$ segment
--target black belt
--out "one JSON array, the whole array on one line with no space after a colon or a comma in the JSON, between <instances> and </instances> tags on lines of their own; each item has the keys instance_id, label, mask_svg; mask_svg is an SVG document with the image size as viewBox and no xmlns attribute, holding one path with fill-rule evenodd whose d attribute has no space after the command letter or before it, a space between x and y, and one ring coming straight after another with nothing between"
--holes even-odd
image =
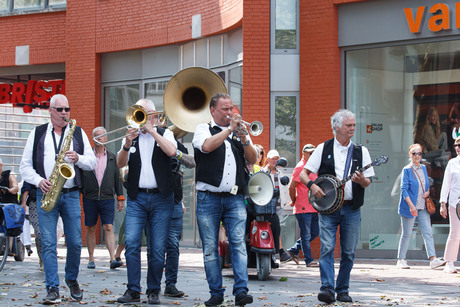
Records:
<instances>
[{"instance_id":1,"label":"black belt","mask_svg":"<svg viewBox=\"0 0 460 307\"><path fill-rule=\"evenodd\" d=\"M79 189L79 187L77 186L70 188L64 188L62 189L62 193L67 193L75 191L78 191Z\"/></svg>"},{"instance_id":2,"label":"black belt","mask_svg":"<svg viewBox=\"0 0 460 307\"><path fill-rule=\"evenodd\" d=\"M354 202L351 200L344 200L343 203L343 205L350 205Z\"/></svg>"},{"instance_id":3,"label":"black belt","mask_svg":"<svg viewBox=\"0 0 460 307\"><path fill-rule=\"evenodd\" d=\"M157 188L140 188L139 187L138 192L141 192L151 194L156 194L160 192L161 191Z\"/></svg>"},{"instance_id":4,"label":"black belt","mask_svg":"<svg viewBox=\"0 0 460 307\"><path fill-rule=\"evenodd\" d=\"M229 193L231 192L219 192L203 191L198 191L201 192L210 194L220 197L229 197L234 196L236 195ZM241 193L236 193L239 194Z\"/></svg>"}]
</instances>

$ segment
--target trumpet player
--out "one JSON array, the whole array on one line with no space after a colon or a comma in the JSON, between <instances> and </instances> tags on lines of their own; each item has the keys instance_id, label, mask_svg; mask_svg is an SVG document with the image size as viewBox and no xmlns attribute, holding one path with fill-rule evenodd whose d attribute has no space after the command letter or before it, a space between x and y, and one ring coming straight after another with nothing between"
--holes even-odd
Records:
<instances>
[{"instance_id":1,"label":"trumpet player","mask_svg":"<svg viewBox=\"0 0 460 307\"><path fill-rule=\"evenodd\" d=\"M147 228L147 236L149 248L148 257L147 295L149 304L160 304L159 296L160 286L164 265L166 247L169 225L174 206L173 189L173 174L171 170L171 158L177 155L177 148L173 133L168 129L158 126L157 119L155 115L155 107L152 101L147 99L141 99L136 103L144 108L148 117L140 132L134 128L128 129L117 157L117 164L119 168L130 166L127 181L127 203L125 221L125 241L126 249L125 254L127 266L127 289L123 295L116 300L120 303L140 302L141 257L140 257L143 228Z\"/></svg>"},{"instance_id":2,"label":"trumpet player","mask_svg":"<svg viewBox=\"0 0 460 307\"><path fill-rule=\"evenodd\" d=\"M83 294L77 281L81 254L81 211L80 202L81 170L93 170L96 164L96 160L87 136L83 129L77 126L72 129L68 123L70 118L70 109L68 100L64 95L56 94L51 98L49 110L50 116L50 122L33 129L27 140L20 166L20 170L23 180L37 186L37 211L42 243L42 252L47 294L43 300L43 304L55 304L60 302L57 254L57 240L56 229L59 216L61 216L64 224L67 251L65 271L65 281L69 288L71 299L77 301L82 300ZM49 180L57 165L56 160L62 157L75 169L75 176L66 181L61 191L52 191L53 183ZM57 193L57 200L53 209L48 212L41 208L43 193ZM69 144L69 149L65 148L64 144Z\"/></svg>"},{"instance_id":3,"label":"trumpet player","mask_svg":"<svg viewBox=\"0 0 460 307\"><path fill-rule=\"evenodd\" d=\"M203 253L206 276L211 296L204 304L208 306L217 306L223 302L225 290L222 285L222 276L219 259L218 248L218 238L221 219L227 232L229 241L235 282L233 288L233 295L235 295L235 305L245 305L253 302L253 297L249 295L247 285L248 281L247 256L245 241L245 231L247 215L243 190L247 185L249 177L245 164L247 162L253 164L257 161L257 152L253 146L250 137L242 131L236 132L243 124L240 114L233 114L233 104L231 98L226 94L220 93L211 98L210 107L212 118L210 123L199 124L196 129L192 143L195 149L197 204L196 213L200 236L203 243Z\"/></svg>"}]
</instances>

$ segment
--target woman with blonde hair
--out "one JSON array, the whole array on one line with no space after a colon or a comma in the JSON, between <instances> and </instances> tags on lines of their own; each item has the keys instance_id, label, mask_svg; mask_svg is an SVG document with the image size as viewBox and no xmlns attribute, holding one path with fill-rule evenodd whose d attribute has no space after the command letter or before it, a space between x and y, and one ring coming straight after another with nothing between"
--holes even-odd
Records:
<instances>
[{"instance_id":1,"label":"woman with blonde hair","mask_svg":"<svg viewBox=\"0 0 460 307\"><path fill-rule=\"evenodd\" d=\"M457 156L449 161L445 170L444 177L441 190L440 201L441 204L440 213L443 218L447 218L447 212L449 212L449 233L445 249L444 258L447 262L443 272L450 273L456 273L457 271L454 265L454 261L457 259L460 243L460 219L457 217L456 208L460 195L460 137L454 141L454 146ZM446 205L447 201L449 204L448 209Z\"/></svg>"},{"instance_id":2,"label":"woman with blonde hair","mask_svg":"<svg viewBox=\"0 0 460 307\"><path fill-rule=\"evenodd\" d=\"M434 243L432 232L430 216L426 208L425 200L429 195L429 183L427 171L425 165L421 164L422 154L423 150L421 144L414 144L409 147L409 157L411 162L403 168L401 176L401 194L398 211L401 217L401 225L402 231L398 249L398 256L397 267L403 269L408 269L410 268L405 259L409 245L412 231L415 221L417 221L420 230L423 236L427 254L430 261L430 267L433 269L446 264L443 260L436 258Z\"/></svg>"},{"instance_id":3,"label":"woman with blonde hair","mask_svg":"<svg viewBox=\"0 0 460 307\"><path fill-rule=\"evenodd\" d=\"M254 164L257 165L261 168L265 166L266 164L265 158L265 154L263 146L259 144L254 144L254 146L257 150L258 151L258 155L257 162Z\"/></svg>"}]
</instances>

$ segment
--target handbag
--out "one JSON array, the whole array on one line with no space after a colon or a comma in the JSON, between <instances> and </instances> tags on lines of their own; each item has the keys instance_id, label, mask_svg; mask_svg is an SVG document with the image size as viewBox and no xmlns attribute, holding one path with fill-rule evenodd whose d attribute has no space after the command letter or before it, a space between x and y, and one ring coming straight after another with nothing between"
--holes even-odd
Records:
<instances>
[{"instance_id":1,"label":"handbag","mask_svg":"<svg viewBox=\"0 0 460 307\"><path fill-rule=\"evenodd\" d=\"M436 208L434 204L434 203L430 197L427 197L425 200L427 212L430 214L434 214L436 212ZM414 174L418 179L421 185L422 189L422 191L424 191L424 187L422 182L419 176L418 175L411 166L412 171Z\"/></svg>"}]
</instances>

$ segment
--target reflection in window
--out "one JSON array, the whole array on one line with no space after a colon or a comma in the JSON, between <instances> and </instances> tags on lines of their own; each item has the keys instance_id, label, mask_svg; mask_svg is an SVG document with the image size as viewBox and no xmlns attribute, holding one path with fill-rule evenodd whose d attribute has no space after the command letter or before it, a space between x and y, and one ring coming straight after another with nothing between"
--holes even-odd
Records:
<instances>
[{"instance_id":1,"label":"reflection in window","mask_svg":"<svg viewBox=\"0 0 460 307\"><path fill-rule=\"evenodd\" d=\"M276 0L275 5L275 49L297 49L297 0Z\"/></svg>"},{"instance_id":2,"label":"reflection in window","mask_svg":"<svg viewBox=\"0 0 460 307\"><path fill-rule=\"evenodd\" d=\"M294 167L296 164L296 113L296 96L275 96L275 147L283 158L284 156L288 161L288 166Z\"/></svg>"},{"instance_id":3,"label":"reflection in window","mask_svg":"<svg viewBox=\"0 0 460 307\"><path fill-rule=\"evenodd\" d=\"M140 94L139 84L133 84L129 85L109 86L104 88L104 101L106 109L106 115L105 126L108 131L110 131L127 125L126 118L126 112L128 108L139 100ZM109 151L118 152L121 146L121 140L114 142L107 145ZM126 130L123 130L118 133L115 133L108 138L111 139L125 135Z\"/></svg>"},{"instance_id":4,"label":"reflection in window","mask_svg":"<svg viewBox=\"0 0 460 307\"><path fill-rule=\"evenodd\" d=\"M234 112L240 112L241 114L242 102L242 68L241 66L228 70L229 78L229 83L228 94L229 92L231 98L234 105Z\"/></svg>"},{"instance_id":5,"label":"reflection in window","mask_svg":"<svg viewBox=\"0 0 460 307\"><path fill-rule=\"evenodd\" d=\"M21 9L38 8L42 7L44 1L42 0L14 0L14 9Z\"/></svg>"},{"instance_id":6,"label":"reflection in window","mask_svg":"<svg viewBox=\"0 0 460 307\"><path fill-rule=\"evenodd\" d=\"M400 176L402 168L408 164L408 149L411 144L418 143L423 145L423 162L427 167L430 184L430 196L439 208L440 191L447 161L456 155L453 146L453 131L460 126L460 72L460 41L456 40L354 50L346 52L346 107L356 114L356 131L353 140L357 143L365 144L373 160L383 154L391 156L391 164L374 169L376 174L370 187L366 189L365 202L362 211L363 220L358 249L371 249L397 250L400 233L400 220L397 210L400 197ZM444 249L448 231L447 221L437 213L430 216L437 250ZM421 234L414 232L409 250L416 250L421 252L424 248Z\"/></svg>"}]
</instances>

